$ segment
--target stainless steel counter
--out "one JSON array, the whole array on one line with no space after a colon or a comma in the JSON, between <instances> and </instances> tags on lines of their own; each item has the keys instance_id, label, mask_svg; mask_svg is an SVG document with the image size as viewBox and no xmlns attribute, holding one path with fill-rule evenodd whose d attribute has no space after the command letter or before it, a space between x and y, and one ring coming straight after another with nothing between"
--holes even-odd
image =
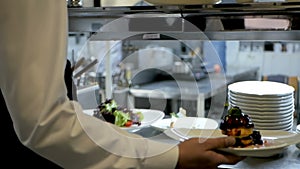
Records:
<instances>
[{"instance_id":1,"label":"stainless steel counter","mask_svg":"<svg viewBox=\"0 0 300 169\"><path fill-rule=\"evenodd\" d=\"M289 169L295 169L300 168L300 151L295 145L291 145L281 154L276 155L272 157L264 158L258 158L248 157L242 161L235 165L222 165L218 167L220 168L230 168L249 169L282 169L280 168Z\"/></svg>"},{"instance_id":2,"label":"stainless steel counter","mask_svg":"<svg viewBox=\"0 0 300 169\"><path fill-rule=\"evenodd\" d=\"M256 77L258 69L257 67L251 68L239 68L229 67L227 74L210 74L207 78L196 81L172 80L160 81L154 82L139 86L132 87L129 92L131 102L134 108L134 97L138 97L160 99L169 99L173 100L173 103L176 104L176 100L194 101L198 102L197 103L196 114L191 115L194 116L205 117L205 99L211 98L217 95L219 100L223 101L223 106L226 99L227 85L234 82L244 80L253 80L258 77ZM174 109L178 106L173 104ZM178 111L177 109L173 111Z\"/></svg>"}]
</instances>

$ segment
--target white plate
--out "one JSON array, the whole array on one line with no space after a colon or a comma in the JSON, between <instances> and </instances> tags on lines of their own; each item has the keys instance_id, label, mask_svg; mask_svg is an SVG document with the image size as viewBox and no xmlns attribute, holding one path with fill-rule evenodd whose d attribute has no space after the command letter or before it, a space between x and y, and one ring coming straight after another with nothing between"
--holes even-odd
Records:
<instances>
[{"instance_id":1,"label":"white plate","mask_svg":"<svg viewBox=\"0 0 300 169\"><path fill-rule=\"evenodd\" d=\"M199 4L197 5L204 4L214 4L218 2L221 2L221 0L183 0L185 1L181 0L145 0L146 2L156 5L192 5Z\"/></svg>"},{"instance_id":2,"label":"white plate","mask_svg":"<svg viewBox=\"0 0 300 169\"><path fill-rule=\"evenodd\" d=\"M293 124L293 119L288 119L290 120L275 123L263 122L256 122L254 121L255 126L267 127L271 129L272 128L284 128L288 127Z\"/></svg>"},{"instance_id":3,"label":"white plate","mask_svg":"<svg viewBox=\"0 0 300 169\"><path fill-rule=\"evenodd\" d=\"M250 96L250 95L237 94L229 91L228 94L231 98L233 98L237 100L242 99L253 101L263 101L263 102L267 101L267 102L271 101L276 102L281 101L285 101L291 99L295 98L294 97L293 93L289 94L290 95L280 96L272 97L266 96L254 95Z\"/></svg>"},{"instance_id":4,"label":"white plate","mask_svg":"<svg viewBox=\"0 0 300 169\"><path fill-rule=\"evenodd\" d=\"M256 118L262 117L260 118L264 119L262 118L268 118L272 119L276 118L276 119L290 116L292 115L295 109L294 108L294 107L291 108L287 110L277 111L254 111L242 110L243 113L251 115L252 118L252 116L256 116Z\"/></svg>"},{"instance_id":5,"label":"white plate","mask_svg":"<svg viewBox=\"0 0 300 169\"><path fill-rule=\"evenodd\" d=\"M177 118L175 122L173 127L176 128L180 128L197 129L216 129L218 126L218 122L215 120L207 118L195 117L183 117L181 118ZM172 121L171 117L167 119L163 119L151 124L151 126L159 130L163 131L169 128Z\"/></svg>"},{"instance_id":6,"label":"white plate","mask_svg":"<svg viewBox=\"0 0 300 169\"><path fill-rule=\"evenodd\" d=\"M240 82L237 82L229 85L228 88L230 92L235 93L240 95L253 96L268 96L272 97L285 96L289 95L294 92L294 88L293 87L286 84L276 82L266 81L244 81Z\"/></svg>"},{"instance_id":7,"label":"white plate","mask_svg":"<svg viewBox=\"0 0 300 169\"><path fill-rule=\"evenodd\" d=\"M277 108L282 107L280 108L289 107L292 105L294 105L294 101L292 100L289 102L284 103L270 104L260 103L262 104L251 103L247 103L238 101L230 100L229 102L236 105L241 106L249 107L254 108Z\"/></svg>"},{"instance_id":8,"label":"white plate","mask_svg":"<svg viewBox=\"0 0 300 169\"><path fill-rule=\"evenodd\" d=\"M294 99L293 95L285 97L279 97L275 99L271 99L267 100L265 98L261 97L250 97L252 98L245 96L246 97L240 96L235 96L232 94L228 93L228 99L233 101L245 103L260 104L280 104L289 103L294 101Z\"/></svg>"},{"instance_id":9,"label":"white plate","mask_svg":"<svg viewBox=\"0 0 300 169\"><path fill-rule=\"evenodd\" d=\"M260 108L248 106L244 106L236 104L230 103L230 102L228 103L232 106L238 106L240 109L248 111L266 112L270 111L271 112L273 111L278 112L288 110L294 108L294 104L288 105L290 106L282 107L264 107Z\"/></svg>"},{"instance_id":10,"label":"white plate","mask_svg":"<svg viewBox=\"0 0 300 169\"><path fill-rule=\"evenodd\" d=\"M287 131L291 131L292 129L292 124L291 126L282 128L276 128L262 127L255 127L256 130L278 130Z\"/></svg>"},{"instance_id":11,"label":"white plate","mask_svg":"<svg viewBox=\"0 0 300 169\"><path fill-rule=\"evenodd\" d=\"M292 122L285 124L276 125L270 126L266 126L265 124L261 125L259 124L255 124L255 129L260 130L286 130L286 131L291 129L293 125L293 120Z\"/></svg>"},{"instance_id":12,"label":"white plate","mask_svg":"<svg viewBox=\"0 0 300 169\"><path fill-rule=\"evenodd\" d=\"M156 122L160 120L165 116L164 112L160 111L161 110L145 109L132 109L133 111L133 113L138 112L142 112L144 118L141 123L141 125L133 125L130 127L119 127L125 130L132 131L136 131L142 128L147 127ZM96 109L86 109L88 110L83 110L84 113L89 115L93 116L94 110Z\"/></svg>"},{"instance_id":13,"label":"white plate","mask_svg":"<svg viewBox=\"0 0 300 169\"><path fill-rule=\"evenodd\" d=\"M276 115L272 116L268 116L254 115L248 114L251 118L254 123L273 123L275 127L276 126L275 124L279 122L286 121L284 122L289 121L294 118L292 113L286 116L280 116Z\"/></svg>"},{"instance_id":14,"label":"white plate","mask_svg":"<svg viewBox=\"0 0 300 169\"><path fill-rule=\"evenodd\" d=\"M296 144L300 142L300 134L298 134L294 132L278 130L260 130L261 136L262 134L262 139L268 143L270 143L260 147L238 148L223 148L219 150L230 153L241 156L262 157L269 157L278 154L282 153L288 146ZM182 141L182 139L185 139L195 137L207 138L226 137L226 136L222 134L220 130L210 130L190 129L169 129L165 131L166 135L176 140Z\"/></svg>"},{"instance_id":15,"label":"white plate","mask_svg":"<svg viewBox=\"0 0 300 169\"><path fill-rule=\"evenodd\" d=\"M249 115L254 123L274 123L286 121L290 121L293 117L294 119L293 114L290 115L286 117L282 117L274 116L273 118L273 116L270 118L266 117L268 118L263 118L266 116L260 117L262 116L255 116Z\"/></svg>"}]
</instances>

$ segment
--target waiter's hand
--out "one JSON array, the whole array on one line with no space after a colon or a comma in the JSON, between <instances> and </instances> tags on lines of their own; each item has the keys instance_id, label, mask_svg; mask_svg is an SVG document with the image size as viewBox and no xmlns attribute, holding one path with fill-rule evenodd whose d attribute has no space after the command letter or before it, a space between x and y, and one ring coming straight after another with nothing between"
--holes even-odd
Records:
<instances>
[{"instance_id":1,"label":"waiter's hand","mask_svg":"<svg viewBox=\"0 0 300 169\"><path fill-rule=\"evenodd\" d=\"M225 153L221 153L221 152L216 150L219 148L224 148L232 146L235 144L235 138L231 137L224 137L220 138L211 138L207 139L193 138L179 144L179 157L176 169L205 169L216 168L221 164L235 164L243 159L245 157L241 157L230 154Z\"/></svg>"}]
</instances>

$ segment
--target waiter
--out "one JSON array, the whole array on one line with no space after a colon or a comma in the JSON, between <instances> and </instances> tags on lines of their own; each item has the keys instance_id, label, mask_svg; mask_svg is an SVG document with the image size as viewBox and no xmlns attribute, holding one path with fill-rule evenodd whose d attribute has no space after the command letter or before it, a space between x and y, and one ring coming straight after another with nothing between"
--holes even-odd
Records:
<instances>
[{"instance_id":1,"label":"waiter","mask_svg":"<svg viewBox=\"0 0 300 169\"><path fill-rule=\"evenodd\" d=\"M2 0L0 6L0 87L15 129L16 134L21 143L36 153L64 168L139 168L215 168L221 164L235 164L243 158L232 155L219 153L216 149L234 145L235 139L230 137L226 138L208 139L201 143L198 138L190 139L177 145L172 145L153 141L127 132L113 125L84 114L80 105L67 97L67 90L64 79L64 72L66 64L67 34L67 5L65 0L24 0L20 1ZM17 163L19 159L12 159Z\"/></svg>"}]
</instances>

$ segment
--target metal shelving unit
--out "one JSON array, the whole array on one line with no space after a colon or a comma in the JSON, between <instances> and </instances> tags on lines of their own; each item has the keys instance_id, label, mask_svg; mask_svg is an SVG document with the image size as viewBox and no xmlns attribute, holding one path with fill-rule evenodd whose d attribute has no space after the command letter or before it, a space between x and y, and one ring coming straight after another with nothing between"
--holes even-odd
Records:
<instances>
[{"instance_id":1,"label":"metal shelving unit","mask_svg":"<svg viewBox=\"0 0 300 169\"><path fill-rule=\"evenodd\" d=\"M232 4L190 5L148 6L113 7L76 8L69 8L69 32L89 32L94 33L99 31L99 28L116 20L124 19L129 23L136 21L143 21L143 24L147 24L151 25L153 21L159 23L171 18L177 22L176 29L172 25L164 30L156 29L151 29L142 31L141 29L127 29L120 28L115 31L106 30L94 36L95 40L112 40L128 38L135 39L143 39L149 33L157 33L156 39L173 39L172 37L191 40L196 39L225 40L300 40L300 2L270 2L268 3L254 3ZM286 19L289 23L289 27L285 29L272 28L260 30L258 29L250 29L238 26L237 22L248 18ZM205 30L207 20L219 20L224 24L230 25L232 27L219 30ZM190 21L198 27L198 30L186 30L186 26L184 21ZM199 34L199 29L204 32Z\"/></svg>"},{"instance_id":2,"label":"metal shelving unit","mask_svg":"<svg viewBox=\"0 0 300 169\"><path fill-rule=\"evenodd\" d=\"M185 40L225 40L268 41L300 41L300 2L266 2L264 3L221 4L177 5L141 6L115 7L72 8L68 8L69 16L69 30L70 34L90 33L93 34L90 40L101 40L105 41L110 40L172 40L176 39ZM289 21L289 26L285 29L280 29L272 27L268 29L252 29L246 28L236 23L250 18L271 19L278 20L283 19ZM207 29L208 25L207 20L221 21L224 28L215 30ZM197 29L188 26L186 20L197 26ZM173 25L166 24L171 18ZM116 20L120 24L115 24ZM230 27L224 27L228 24ZM161 25L158 23L164 23Z\"/></svg>"}]
</instances>

